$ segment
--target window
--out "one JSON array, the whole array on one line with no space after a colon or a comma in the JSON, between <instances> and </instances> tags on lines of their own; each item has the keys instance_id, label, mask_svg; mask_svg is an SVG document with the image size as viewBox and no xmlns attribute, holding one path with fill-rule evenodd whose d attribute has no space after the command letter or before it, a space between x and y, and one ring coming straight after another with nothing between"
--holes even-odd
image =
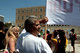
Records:
<instances>
[{"instance_id":1,"label":"window","mask_svg":"<svg viewBox=\"0 0 80 53\"><path fill-rule=\"evenodd\" d=\"M38 11L36 7L35 12L37 12Z\"/></svg>"},{"instance_id":2,"label":"window","mask_svg":"<svg viewBox=\"0 0 80 53\"><path fill-rule=\"evenodd\" d=\"M31 9L31 14L33 11L33 9Z\"/></svg>"},{"instance_id":3,"label":"window","mask_svg":"<svg viewBox=\"0 0 80 53\"><path fill-rule=\"evenodd\" d=\"M28 9L25 11L28 12Z\"/></svg>"},{"instance_id":4,"label":"window","mask_svg":"<svg viewBox=\"0 0 80 53\"><path fill-rule=\"evenodd\" d=\"M22 16L22 21L24 18L24 16Z\"/></svg>"},{"instance_id":5,"label":"window","mask_svg":"<svg viewBox=\"0 0 80 53\"><path fill-rule=\"evenodd\" d=\"M20 13L20 10L18 10L18 13Z\"/></svg>"},{"instance_id":6,"label":"window","mask_svg":"<svg viewBox=\"0 0 80 53\"><path fill-rule=\"evenodd\" d=\"M24 10L22 10L22 13L24 13Z\"/></svg>"},{"instance_id":7,"label":"window","mask_svg":"<svg viewBox=\"0 0 80 53\"><path fill-rule=\"evenodd\" d=\"M42 12L42 10L44 9L40 8L40 12Z\"/></svg>"},{"instance_id":8,"label":"window","mask_svg":"<svg viewBox=\"0 0 80 53\"><path fill-rule=\"evenodd\" d=\"M40 15L40 18L42 18L42 15Z\"/></svg>"},{"instance_id":9,"label":"window","mask_svg":"<svg viewBox=\"0 0 80 53\"><path fill-rule=\"evenodd\" d=\"M18 15L18 19L19 21L19 17Z\"/></svg>"}]
</instances>

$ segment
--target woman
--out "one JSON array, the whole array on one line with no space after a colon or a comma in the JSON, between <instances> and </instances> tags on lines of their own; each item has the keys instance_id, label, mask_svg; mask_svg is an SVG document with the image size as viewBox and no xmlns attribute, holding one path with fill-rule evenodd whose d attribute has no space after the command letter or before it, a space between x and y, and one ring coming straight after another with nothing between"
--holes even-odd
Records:
<instances>
[{"instance_id":1,"label":"woman","mask_svg":"<svg viewBox=\"0 0 80 53\"><path fill-rule=\"evenodd\" d=\"M53 35L51 39L53 43L54 47L53 53L57 53L57 48L58 50L57 45L57 34L58 34L57 30L54 30Z\"/></svg>"},{"instance_id":2,"label":"woman","mask_svg":"<svg viewBox=\"0 0 80 53\"><path fill-rule=\"evenodd\" d=\"M53 49L53 42L51 41L52 35L53 34L49 34L47 37L47 42L51 49Z\"/></svg>"},{"instance_id":3,"label":"woman","mask_svg":"<svg viewBox=\"0 0 80 53\"><path fill-rule=\"evenodd\" d=\"M66 38L64 30L58 30L58 36L59 34L58 43L58 49L57 53L67 53L65 52L66 42Z\"/></svg>"},{"instance_id":4,"label":"woman","mask_svg":"<svg viewBox=\"0 0 80 53\"><path fill-rule=\"evenodd\" d=\"M8 46L9 53L13 53L15 50L16 41L19 35L19 27L10 27L6 34L5 41L6 50Z\"/></svg>"},{"instance_id":5,"label":"woman","mask_svg":"<svg viewBox=\"0 0 80 53\"><path fill-rule=\"evenodd\" d=\"M55 30L53 34L54 39L53 37L52 40L55 45L55 53L66 53L65 50L68 43L68 41L65 35L65 31L60 29L59 30Z\"/></svg>"}]
</instances>

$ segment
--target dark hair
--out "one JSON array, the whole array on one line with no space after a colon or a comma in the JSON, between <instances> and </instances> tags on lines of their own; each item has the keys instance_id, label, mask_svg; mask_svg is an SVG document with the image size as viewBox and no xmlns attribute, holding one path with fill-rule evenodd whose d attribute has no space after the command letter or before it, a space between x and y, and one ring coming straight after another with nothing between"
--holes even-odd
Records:
<instances>
[{"instance_id":1,"label":"dark hair","mask_svg":"<svg viewBox=\"0 0 80 53\"><path fill-rule=\"evenodd\" d=\"M53 43L51 39L52 35L53 34L49 34L47 37L47 42L51 49L53 47Z\"/></svg>"},{"instance_id":2,"label":"dark hair","mask_svg":"<svg viewBox=\"0 0 80 53\"><path fill-rule=\"evenodd\" d=\"M50 34L47 36L47 40L51 40L52 34Z\"/></svg>"},{"instance_id":3,"label":"dark hair","mask_svg":"<svg viewBox=\"0 0 80 53\"><path fill-rule=\"evenodd\" d=\"M54 32L54 38L57 37L58 33L57 30L52 31Z\"/></svg>"},{"instance_id":4,"label":"dark hair","mask_svg":"<svg viewBox=\"0 0 80 53\"><path fill-rule=\"evenodd\" d=\"M47 30L47 34L51 33L49 32L51 31Z\"/></svg>"},{"instance_id":5,"label":"dark hair","mask_svg":"<svg viewBox=\"0 0 80 53\"><path fill-rule=\"evenodd\" d=\"M64 38L65 36L65 31L60 29L58 30L57 30L60 38Z\"/></svg>"},{"instance_id":6,"label":"dark hair","mask_svg":"<svg viewBox=\"0 0 80 53\"><path fill-rule=\"evenodd\" d=\"M60 29L56 31L58 31L59 38L60 37L58 41L58 53L62 53L60 52L65 53L65 49L66 43L65 31ZM60 43L59 41L60 39Z\"/></svg>"},{"instance_id":7,"label":"dark hair","mask_svg":"<svg viewBox=\"0 0 80 53\"><path fill-rule=\"evenodd\" d=\"M4 28L4 23L0 21L0 30L3 30Z\"/></svg>"},{"instance_id":8,"label":"dark hair","mask_svg":"<svg viewBox=\"0 0 80 53\"><path fill-rule=\"evenodd\" d=\"M32 31L33 25L35 20L37 20L37 17L30 17L32 16L28 17L29 18L25 20L24 27L28 33L29 32Z\"/></svg>"},{"instance_id":9,"label":"dark hair","mask_svg":"<svg viewBox=\"0 0 80 53\"><path fill-rule=\"evenodd\" d=\"M73 28L69 31L72 31L74 34L75 29Z\"/></svg>"}]
</instances>

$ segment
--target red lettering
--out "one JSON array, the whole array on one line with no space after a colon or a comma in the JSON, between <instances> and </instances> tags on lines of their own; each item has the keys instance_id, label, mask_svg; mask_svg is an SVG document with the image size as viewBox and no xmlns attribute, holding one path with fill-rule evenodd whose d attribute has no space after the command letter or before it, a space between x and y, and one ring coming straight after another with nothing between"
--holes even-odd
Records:
<instances>
[{"instance_id":1,"label":"red lettering","mask_svg":"<svg viewBox=\"0 0 80 53\"><path fill-rule=\"evenodd\" d=\"M61 10L64 12L68 13L72 13L73 11L73 7L76 7L72 5L76 5L75 4L76 3L77 5L78 3L79 12L80 10L80 0L68 0L68 2L66 1L59 0L53 1L53 0L49 2L52 6L53 6L55 7L51 7L51 12L52 10L56 11L57 7L58 7L60 11ZM57 6L57 2L59 2L59 6L58 6ZM61 9L63 8L64 10ZM73 1L74 2L75 2L74 4ZM53 3L54 3L54 4L53 5Z\"/></svg>"},{"instance_id":2,"label":"red lettering","mask_svg":"<svg viewBox=\"0 0 80 53\"><path fill-rule=\"evenodd\" d=\"M61 0L57 0L60 4L61 4Z\"/></svg>"},{"instance_id":3,"label":"red lettering","mask_svg":"<svg viewBox=\"0 0 80 53\"><path fill-rule=\"evenodd\" d=\"M68 2L71 2L69 3L65 2L67 1L63 1L63 2L64 6L63 4L64 12L68 12L71 13L73 9L73 0L72 0ZM68 4L69 6L68 7L70 8L67 8L67 6Z\"/></svg>"},{"instance_id":4,"label":"red lettering","mask_svg":"<svg viewBox=\"0 0 80 53\"><path fill-rule=\"evenodd\" d=\"M80 4L80 1L79 0L75 0L76 3Z\"/></svg>"},{"instance_id":5,"label":"red lettering","mask_svg":"<svg viewBox=\"0 0 80 53\"><path fill-rule=\"evenodd\" d=\"M75 0L75 3L79 4L79 13L80 11L80 0Z\"/></svg>"},{"instance_id":6,"label":"red lettering","mask_svg":"<svg viewBox=\"0 0 80 53\"><path fill-rule=\"evenodd\" d=\"M56 0L58 1L60 5L59 6L60 11L61 9L61 0Z\"/></svg>"}]
</instances>

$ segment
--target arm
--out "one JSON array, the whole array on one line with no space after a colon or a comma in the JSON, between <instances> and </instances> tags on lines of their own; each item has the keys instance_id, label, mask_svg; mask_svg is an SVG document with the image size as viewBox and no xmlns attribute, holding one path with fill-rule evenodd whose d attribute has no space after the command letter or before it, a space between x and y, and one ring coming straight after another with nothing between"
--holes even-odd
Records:
<instances>
[{"instance_id":1,"label":"arm","mask_svg":"<svg viewBox=\"0 0 80 53\"><path fill-rule=\"evenodd\" d=\"M47 19L49 18L45 17L41 19L40 18L39 22L44 24L49 20Z\"/></svg>"},{"instance_id":2,"label":"arm","mask_svg":"<svg viewBox=\"0 0 80 53\"><path fill-rule=\"evenodd\" d=\"M58 48L57 45L58 47L57 39L53 38L51 39L53 43L55 46L55 53L57 53Z\"/></svg>"},{"instance_id":3,"label":"arm","mask_svg":"<svg viewBox=\"0 0 80 53\"><path fill-rule=\"evenodd\" d=\"M52 53L52 50L51 49L45 40L42 39L41 42L41 53Z\"/></svg>"},{"instance_id":4,"label":"arm","mask_svg":"<svg viewBox=\"0 0 80 53\"><path fill-rule=\"evenodd\" d=\"M13 53L15 50L15 42L14 38L10 38L9 41L9 53Z\"/></svg>"}]
</instances>

